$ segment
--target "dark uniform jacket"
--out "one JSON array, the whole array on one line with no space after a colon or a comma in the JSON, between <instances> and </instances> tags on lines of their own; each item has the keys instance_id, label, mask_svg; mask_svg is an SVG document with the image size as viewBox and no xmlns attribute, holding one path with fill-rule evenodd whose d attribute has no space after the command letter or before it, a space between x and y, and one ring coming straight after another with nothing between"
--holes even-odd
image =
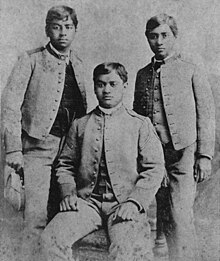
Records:
<instances>
[{"instance_id":1,"label":"dark uniform jacket","mask_svg":"<svg viewBox=\"0 0 220 261\"><path fill-rule=\"evenodd\" d=\"M180 56L175 55L167 60L161 67L160 72L160 80L162 96L162 100L168 125L170 136L175 150L180 150L190 145L195 142L197 142L197 152L199 155L203 154L212 157L214 153L215 127L215 118L214 103L211 89L204 72L199 66L181 59ZM153 89L154 79L155 75L152 62L137 72L135 90L134 105L133 107L136 112L142 115L152 118L153 108L151 105L153 102L153 96L149 94Z\"/></svg>"},{"instance_id":2,"label":"dark uniform jacket","mask_svg":"<svg viewBox=\"0 0 220 261\"><path fill-rule=\"evenodd\" d=\"M147 209L159 187L164 174L164 161L162 148L161 144L149 119L139 115L132 111L122 106L110 115L105 115L97 108L85 116L74 121L70 129L65 146L59 159L56 168L56 172L63 196L74 194L86 200L90 198L92 192L96 184L102 149L104 149L108 173L115 197L119 203L126 201L130 197Z\"/></svg>"},{"instance_id":3,"label":"dark uniform jacket","mask_svg":"<svg viewBox=\"0 0 220 261\"><path fill-rule=\"evenodd\" d=\"M21 131L24 130L29 136L43 141L48 136L57 114L61 99L64 86L66 62L53 55L48 44L47 46L25 52L18 60L9 78L6 88L6 95L4 103L4 108L3 115L6 152L22 150L21 137ZM78 86L81 93L85 109L86 109L86 96L83 77L83 68L81 60L74 54L73 49L70 52L70 60L72 64Z\"/></svg>"}]
</instances>

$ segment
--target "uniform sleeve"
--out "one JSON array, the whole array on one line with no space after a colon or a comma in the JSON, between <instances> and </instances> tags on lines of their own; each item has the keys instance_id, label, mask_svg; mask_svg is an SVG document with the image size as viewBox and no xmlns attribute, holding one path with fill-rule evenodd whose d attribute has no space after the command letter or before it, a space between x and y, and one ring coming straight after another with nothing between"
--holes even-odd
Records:
<instances>
[{"instance_id":1,"label":"uniform sleeve","mask_svg":"<svg viewBox=\"0 0 220 261\"><path fill-rule=\"evenodd\" d=\"M147 118L142 125L139 135L139 145L138 166L139 178L136 183L135 187L129 197L137 201L146 210L149 206L154 198L155 195L160 186L165 173L165 169L163 151L161 143L149 119Z\"/></svg>"},{"instance_id":2,"label":"uniform sleeve","mask_svg":"<svg viewBox=\"0 0 220 261\"><path fill-rule=\"evenodd\" d=\"M211 159L214 154L215 138L215 112L214 101L211 88L207 79L205 71L201 66L195 66L194 74L192 79L193 83L193 87L196 105L197 121L197 151L198 155L208 155Z\"/></svg>"},{"instance_id":3,"label":"uniform sleeve","mask_svg":"<svg viewBox=\"0 0 220 261\"><path fill-rule=\"evenodd\" d=\"M77 174L79 166L80 158L81 157L80 148L78 140L77 129L77 120L78 119L74 120L69 131L63 150L59 158L55 167L56 173L57 178L58 176L58 182L60 186L61 192L64 198L67 194L68 195L76 194L76 187L75 178Z\"/></svg>"},{"instance_id":4,"label":"uniform sleeve","mask_svg":"<svg viewBox=\"0 0 220 261\"><path fill-rule=\"evenodd\" d=\"M5 93L3 97L3 132L5 143L5 147L6 153L17 151L22 151L21 135L21 131L22 127L21 128L22 117L21 110L22 104L24 100L25 95L32 72L30 59L27 53L19 57L9 77L7 84L5 88Z\"/></svg>"},{"instance_id":5,"label":"uniform sleeve","mask_svg":"<svg viewBox=\"0 0 220 261\"><path fill-rule=\"evenodd\" d=\"M142 114L140 100L142 95L140 91L141 80L139 79L141 78L140 75L140 70L137 74L135 82L134 100L133 103L133 109L136 113L141 114Z\"/></svg>"}]
</instances>

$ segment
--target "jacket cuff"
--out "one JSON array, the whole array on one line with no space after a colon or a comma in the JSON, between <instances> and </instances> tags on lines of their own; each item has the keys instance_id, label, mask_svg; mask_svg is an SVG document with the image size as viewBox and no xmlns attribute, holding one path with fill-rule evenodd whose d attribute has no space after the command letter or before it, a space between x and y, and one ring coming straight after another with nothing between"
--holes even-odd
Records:
<instances>
[{"instance_id":1,"label":"jacket cuff","mask_svg":"<svg viewBox=\"0 0 220 261\"><path fill-rule=\"evenodd\" d=\"M140 203L132 198L129 198L128 197L127 202L131 202L135 204L137 207L139 212L143 212L144 210L144 209Z\"/></svg>"},{"instance_id":2,"label":"jacket cuff","mask_svg":"<svg viewBox=\"0 0 220 261\"><path fill-rule=\"evenodd\" d=\"M5 135L4 139L5 137L5 152L8 153L14 152L17 151L22 151L22 146L21 137L18 137L13 135L6 131Z\"/></svg>"},{"instance_id":3,"label":"jacket cuff","mask_svg":"<svg viewBox=\"0 0 220 261\"><path fill-rule=\"evenodd\" d=\"M200 154L199 153L198 158L200 158L204 157L209 159L210 160L214 159L213 158L213 157L207 154Z\"/></svg>"}]
</instances>

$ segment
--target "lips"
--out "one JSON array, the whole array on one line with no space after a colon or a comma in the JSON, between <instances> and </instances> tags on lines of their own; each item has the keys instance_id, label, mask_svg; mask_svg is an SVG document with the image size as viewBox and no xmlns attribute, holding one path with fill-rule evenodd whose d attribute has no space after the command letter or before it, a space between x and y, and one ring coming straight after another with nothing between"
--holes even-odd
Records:
<instances>
[{"instance_id":1,"label":"lips","mask_svg":"<svg viewBox=\"0 0 220 261\"><path fill-rule=\"evenodd\" d=\"M103 99L108 100L112 99L112 96L104 96Z\"/></svg>"},{"instance_id":2,"label":"lips","mask_svg":"<svg viewBox=\"0 0 220 261\"><path fill-rule=\"evenodd\" d=\"M65 39L59 39L59 42L67 42L69 40Z\"/></svg>"}]
</instances>

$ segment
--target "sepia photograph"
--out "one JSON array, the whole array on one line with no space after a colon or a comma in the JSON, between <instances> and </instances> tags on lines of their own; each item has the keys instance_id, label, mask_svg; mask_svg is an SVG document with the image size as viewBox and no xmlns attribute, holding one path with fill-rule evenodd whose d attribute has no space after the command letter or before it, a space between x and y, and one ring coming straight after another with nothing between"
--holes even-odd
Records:
<instances>
[{"instance_id":1,"label":"sepia photograph","mask_svg":"<svg viewBox=\"0 0 220 261\"><path fill-rule=\"evenodd\" d=\"M2 0L0 6L0 52L1 56L0 107L0 261L220 261L220 54L220 2L216 0L33 0Z\"/></svg>"}]
</instances>

